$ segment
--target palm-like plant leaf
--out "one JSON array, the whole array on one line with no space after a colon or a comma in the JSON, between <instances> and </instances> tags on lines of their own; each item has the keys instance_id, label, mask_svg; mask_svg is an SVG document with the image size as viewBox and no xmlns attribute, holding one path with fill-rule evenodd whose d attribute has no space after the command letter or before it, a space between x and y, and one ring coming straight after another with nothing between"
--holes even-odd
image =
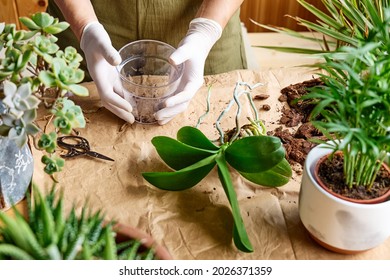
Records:
<instances>
[{"instance_id":1,"label":"palm-like plant leaf","mask_svg":"<svg viewBox=\"0 0 390 280\"><path fill-rule=\"evenodd\" d=\"M345 45L358 46L359 42L365 41L371 36L370 31L374 29L378 26L381 26L386 17L386 11L390 6L390 1L386 0L379 0L375 1L369 0L354 1L336 0L321 0L326 10L326 12L304 0L298 0L299 4L316 17L316 21L309 21L299 17L289 16L296 20L298 24L304 26L310 31L314 31L323 35L321 46L317 53L323 53L326 51L336 52L339 47ZM321 42L317 37L310 37L289 29L265 25L251 20L256 24L266 29L302 39ZM282 48L275 46L257 46L264 47L286 52L295 53L300 53L313 54L316 50L305 48L290 48L286 47ZM329 46L333 46L331 50Z\"/></svg>"}]
</instances>

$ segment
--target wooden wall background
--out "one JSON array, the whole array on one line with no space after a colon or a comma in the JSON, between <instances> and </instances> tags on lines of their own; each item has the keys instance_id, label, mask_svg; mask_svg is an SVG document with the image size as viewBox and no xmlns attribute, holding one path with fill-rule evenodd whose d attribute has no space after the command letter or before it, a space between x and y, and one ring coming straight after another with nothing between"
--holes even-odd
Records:
<instances>
[{"instance_id":1,"label":"wooden wall background","mask_svg":"<svg viewBox=\"0 0 390 280\"><path fill-rule=\"evenodd\" d=\"M0 0L0 22L12 23L16 23L18 30L21 26L19 20L18 20L20 16L29 16L34 13L46 10L47 4L47 0Z\"/></svg>"},{"instance_id":2,"label":"wooden wall background","mask_svg":"<svg viewBox=\"0 0 390 280\"><path fill-rule=\"evenodd\" d=\"M249 19L252 19L260 23L265 24L287 27L294 30L301 31L306 31L303 27L297 25L295 21L285 16L287 14L294 16L298 16L312 21L315 18L308 12L295 0L244 0L244 1L241 7L241 19L249 32L259 32L266 31L252 23ZM20 24L18 20L19 16L28 16L36 12L45 10L47 5L47 0L0 0L0 22L12 23L16 23L18 28L20 28ZM309 2L319 7L323 7L321 0L306 0Z\"/></svg>"},{"instance_id":3,"label":"wooden wall background","mask_svg":"<svg viewBox=\"0 0 390 280\"><path fill-rule=\"evenodd\" d=\"M298 31L307 31L304 27L297 25L295 20L285 16L286 15L297 16L312 21L316 18L295 0L244 0L244 1L241 7L241 20L245 25L248 32L260 32L267 31L251 22L250 19L262 24L286 27ZM321 0L305 0L308 2L324 10L324 7Z\"/></svg>"}]
</instances>

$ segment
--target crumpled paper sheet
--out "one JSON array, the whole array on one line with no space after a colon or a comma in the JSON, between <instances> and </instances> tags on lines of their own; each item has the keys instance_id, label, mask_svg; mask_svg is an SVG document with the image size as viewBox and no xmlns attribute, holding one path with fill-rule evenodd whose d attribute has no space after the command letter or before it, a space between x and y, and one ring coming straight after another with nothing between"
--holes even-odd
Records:
<instances>
[{"instance_id":1,"label":"crumpled paper sheet","mask_svg":"<svg viewBox=\"0 0 390 280\"><path fill-rule=\"evenodd\" d=\"M248 182L233 172L233 179L245 226L254 248L254 253L243 253L235 248L232 238L233 222L230 207L215 169L196 186L186 191L172 192L157 189L144 180L140 173L147 171L164 171L169 169L159 158L151 141L154 136L162 135L175 138L179 128L186 125L195 126L199 117L206 111L206 97L211 84L211 111L199 128L212 139L219 138L214 124L221 111L231 99L236 82L241 81L253 84L260 82L265 85L257 88L251 94L270 94L269 99L255 102L258 109L263 103L272 106L270 111L258 111L269 132L279 126L278 122L283 104L278 101L281 89L285 86L313 78L313 72L302 68L293 68L274 71L258 72L243 70L205 77L205 83L190 104L186 112L180 115L164 126L135 124L126 126L123 121L101 106L94 84L86 84L90 90L90 98L77 98L76 102L85 110L85 116L88 120L87 127L79 130L80 134L90 141L91 149L116 160L112 162L83 157L66 160L65 169L57 176L60 183L56 186L63 189L68 208L75 204L80 208L86 204L94 210L101 209L106 213L107 217L138 228L152 235L156 242L166 246L174 259L188 260L197 259L263 259L276 260L313 259L390 259L390 240L377 248L357 255L342 255L330 252L317 245L308 235L299 219L298 208L298 197L301 177L295 173L288 184L279 188L264 188ZM43 174L40 162L41 152L33 150L36 164L34 180L41 188L49 188L52 184L51 178ZM224 129L234 128L234 107L221 123ZM241 116L244 121L250 110L246 102Z\"/></svg>"}]
</instances>

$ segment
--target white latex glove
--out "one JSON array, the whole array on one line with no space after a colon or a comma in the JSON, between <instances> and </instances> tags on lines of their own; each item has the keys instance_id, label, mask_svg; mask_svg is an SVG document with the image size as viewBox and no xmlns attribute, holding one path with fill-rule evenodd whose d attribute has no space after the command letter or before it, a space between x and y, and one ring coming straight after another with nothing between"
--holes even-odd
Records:
<instances>
[{"instance_id":1,"label":"white latex glove","mask_svg":"<svg viewBox=\"0 0 390 280\"><path fill-rule=\"evenodd\" d=\"M191 21L188 32L185 37L180 43L176 51L171 55L170 59L174 64L178 65L184 62L185 66L184 72L178 89L178 94L166 100L164 108L155 113L155 117L160 125L166 124L178 114L184 112L187 108L190 101L203 83L204 67L206 59L211 49L217 40L221 37L222 31L222 27L216 22L212 20L204 18L197 18Z\"/></svg>"},{"instance_id":2,"label":"white latex glove","mask_svg":"<svg viewBox=\"0 0 390 280\"><path fill-rule=\"evenodd\" d=\"M120 81L119 74L115 66L119 64L122 60L117 50L113 47L109 36L103 26L98 22L90 22L84 29L81 37L80 46L85 55L88 69L91 76L95 83L102 102L103 106L122 119L130 123L134 123L134 118L131 105L124 99L122 91L122 86Z\"/></svg>"}]
</instances>

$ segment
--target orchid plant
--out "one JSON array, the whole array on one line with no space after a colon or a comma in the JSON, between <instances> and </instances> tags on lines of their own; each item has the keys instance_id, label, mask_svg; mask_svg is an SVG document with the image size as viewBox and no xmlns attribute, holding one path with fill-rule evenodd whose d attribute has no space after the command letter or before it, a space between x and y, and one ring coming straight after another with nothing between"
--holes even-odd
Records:
<instances>
[{"instance_id":1,"label":"orchid plant","mask_svg":"<svg viewBox=\"0 0 390 280\"><path fill-rule=\"evenodd\" d=\"M152 142L163 161L175 171L161 172L146 172L142 174L148 182L160 189L172 191L179 191L188 189L196 185L209 174L216 165L221 184L226 194L232 210L234 224L233 235L234 243L239 250L252 253L253 249L244 225L230 172L229 165L237 171L241 176L254 183L266 187L278 187L287 183L292 175L292 170L285 157L285 150L279 138L267 135L263 122L259 119L257 111L250 94L251 90L260 84L253 86L244 83L237 83L233 94L233 98L225 109L221 113L216 122L216 127L220 136L219 140L215 141L208 139L198 128L204 115L200 118L196 127L186 126L181 128L177 134L177 140L166 136L153 137ZM234 104L237 104L236 121L236 127L232 130L225 133L221 126L221 120ZM253 116L248 118L250 122L241 126L240 121L241 105L240 98L243 94L247 97L253 112ZM209 112L209 99L206 114ZM239 89L245 86L245 90Z\"/></svg>"},{"instance_id":2,"label":"orchid plant","mask_svg":"<svg viewBox=\"0 0 390 280\"><path fill-rule=\"evenodd\" d=\"M64 160L54 154L56 147L56 141L58 133L69 134L76 128L83 128L86 123L81 109L68 97L74 95L85 96L89 94L86 88L78 84L84 79L84 72L79 67L82 57L74 47L68 47L61 51L56 43L57 39L56 34L62 32L70 26L67 22L62 22L46 13L38 13L28 17L21 17L20 21L26 26L28 30L16 30L15 24L0 23L0 49L4 54L0 61L0 135L11 138L21 147L26 144L29 136L34 137L36 146L47 153L42 157L42 161L45 165L45 172L51 175L61 170L64 164ZM38 107L42 102L48 109L51 115L46 118L48 121L43 129L38 126L36 120ZM52 119L55 130L51 132L46 131Z\"/></svg>"}]
</instances>

